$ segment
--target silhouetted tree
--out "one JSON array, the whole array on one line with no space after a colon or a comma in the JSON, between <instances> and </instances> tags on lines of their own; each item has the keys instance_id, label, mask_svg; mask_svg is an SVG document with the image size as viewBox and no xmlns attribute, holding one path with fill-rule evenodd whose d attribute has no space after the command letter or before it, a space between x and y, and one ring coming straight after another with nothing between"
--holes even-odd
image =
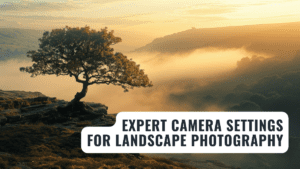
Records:
<instances>
[{"instance_id":1,"label":"silhouetted tree","mask_svg":"<svg viewBox=\"0 0 300 169\"><path fill-rule=\"evenodd\" d=\"M44 32L43 37L39 39L40 43L38 51L28 51L26 56L31 58L34 63L32 66L25 68L21 66L20 71L31 73L31 77L48 74L49 75L67 75L75 77L76 81L83 84L82 91L77 93L69 105L78 103L87 93L89 85L98 84L113 84L122 86L126 92L129 88L138 87L149 87L153 86L144 72L134 61L128 59L121 53L113 53L114 49L109 46L121 42L121 38L113 36L113 31L108 32L106 27L100 31L90 30L90 27L86 26L82 28L71 28L67 26L63 29L56 29L49 33L48 31Z\"/></svg>"}]
</instances>

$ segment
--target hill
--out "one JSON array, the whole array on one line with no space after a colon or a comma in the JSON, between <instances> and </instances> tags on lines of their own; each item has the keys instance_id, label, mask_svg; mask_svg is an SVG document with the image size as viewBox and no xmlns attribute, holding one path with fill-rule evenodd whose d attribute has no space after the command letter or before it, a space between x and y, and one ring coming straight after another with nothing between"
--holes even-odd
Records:
<instances>
[{"instance_id":1,"label":"hill","mask_svg":"<svg viewBox=\"0 0 300 169\"><path fill-rule=\"evenodd\" d=\"M38 92L10 91L0 91L0 125L0 168L3 169L14 167L14 169L70 169L84 169L88 168L93 169L110 169L125 168L129 169L146 168L165 168L167 169L196 168L175 159L171 160L166 158L154 157L138 154L86 154L81 149L81 130L86 126L110 126L114 125L116 116L107 114L108 107L99 103L83 103L72 110L63 109L67 102L54 98L50 98ZM202 161L202 168L233 168L222 163L214 161Z\"/></svg>"},{"instance_id":2,"label":"hill","mask_svg":"<svg viewBox=\"0 0 300 169\"><path fill-rule=\"evenodd\" d=\"M133 52L158 52L163 54L186 53L191 52L197 49L206 48L231 49L244 47L247 51L259 53L263 53L273 55L288 55L286 54L294 55L300 48L300 30L299 32L300 22L295 22L291 23L269 24L224 27L214 28L192 29L176 33L159 38L156 39L143 47L137 49Z\"/></svg>"},{"instance_id":3,"label":"hill","mask_svg":"<svg viewBox=\"0 0 300 169\"><path fill-rule=\"evenodd\" d=\"M23 59L27 59L26 54L27 50L36 50L38 47L38 39L42 37L42 35L43 31L39 30L22 29L12 28L0 28L0 57L2 61L8 57L13 58Z\"/></svg>"}]
</instances>

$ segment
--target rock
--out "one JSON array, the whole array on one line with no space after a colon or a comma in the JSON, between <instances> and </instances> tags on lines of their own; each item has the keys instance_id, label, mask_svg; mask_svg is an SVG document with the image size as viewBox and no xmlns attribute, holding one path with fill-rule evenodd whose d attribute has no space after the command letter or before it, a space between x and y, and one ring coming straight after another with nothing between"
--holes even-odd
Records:
<instances>
[{"instance_id":1,"label":"rock","mask_svg":"<svg viewBox=\"0 0 300 169\"><path fill-rule=\"evenodd\" d=\"M93 107L92 107L89 105L83 102L80 102L76 104L75 107L76 108L79 110L84 110L82 109L92 111L94 110Z\"/></svg>"},{"instance_id":2,"label":"rock","mask_svg":"<svg viewBox=\"0 0 300 169\"><path fill-rule=\"evenodd\" d=\"M85 115L81 115L80 118L79 116L80 120L90 120L103 117L105 115L101 113L96 113L91 111L87 111L83 114Z\"/></svg>"},{"instance_id":3,"label":"rock","mask_svg":"<svg viewBox=\"0 0 300 169\"><path fill-rule=\"evenodd\" d=\"M14 100L16 105L23 105L21 103L25 101L29 103L32 102L38 103L39 101L41 104L35 105L30 105L26 107L22 107L18 109L10 109L6 111L10 112L13 111L18 114L22 114L23 115L6 116L9 114L5 113L6 117L1 118L1 124L3 125L7 123L13 124L18 123L18 124L33 123L40 121L45 124L50 125L62 125L68 128L75 128L77 123L86 120L94 120L98 124L104 126L110 126L115 123L108 117L106 119L107 111L108 107L102 104L98 103L91 103L79 102L73 106L68 104L68 102L61 100L57 100L56 98L42 97L37 97L35 98L23 99L18 99ZM50 104L43 104L41 102L50 100L55 100L57 101L53 102ZM2 103L6 103L5 101Z\"/></svg>"},{"instance_id":4,"label":"rock","mask_svg":"<svg viewBox=\"0 0 300 169\"><path fill-rule=\"evenodd\" d=\"M101 107L94 110L94 112L98 114L103 114L107 115L107 109L103 107Z\"/></svg>"},{"instance_id":5,"label":"rock","mask_svg":"<svg viewBox=\"0 0 300 169\"><path fill-rule=\"evenodd\" d=\"M89 111L94 111L94 109L90 106L87 104L83 102L78 102L78 103L74 105L60 106L57 108L59 112L64 113L71 112L75 112L79 111L81 113L79 114L84 114L88 111L91 112Z\"/></svg>"},{"instance_id":6,"label":"rock","mask_svg":"<svg viewBox=\"0 0 300 169\"><path fill-rule=\"evenodd\" d=\"M70 137L70 138L81 139L81 133L79 132L74 132Z\"/></svg>"},{"instance_id":7,"label":"rock","mask_svg":"<svg viewBox=\"0 0 300 169\"><path fill-rule=\"evenodd\" d=\"M70 115L68 111L68 113L63 113L56 111L57 112L52 112L52 114L48 113L45 114L51 114L47 116L44 116L45 121L42 121L46 124L50 124L63 123L70 121L73 117L71 113Z\"/></svg>"},{"instance_id":8,"label":"rock","mask_svg":"<svg viewBox=\"0 0 300 169\"><path fill-rule=\"evenodd\" d=\"M55 103L62 105L66 104L65 105L66 107L67 102L63 100L59 100Z\"/></svg>"},{"instance_id":9,"label":"rock","mask_svg":"<svg viewBox=\"0 0 300 169\"><path fill-rule=\"evenodd\" d=\"M140 154L138 153L132 153L132 155L139 159L141 159L142 158Z\"/></svg>"},{"instance_id":10,"label":"rock","mask_svg":"<svg viewBox=\"0 0 300 169\"><path fill-rule=\"evenodd\" d=\"M3 126L6 124L7 120L7 118L3 116L0 116L0 125Z\"/></svg>"},{"instance_id":11,"label":"rock","mask_svg":"<svg viewBox=\"0 0 300 169\"><path fill-rule=\"evenodd\" d=\"M17 114L21 113L20 109L5 109L7 110L0 111L0 114L6 115L11 114Z\"/></svg>"},{"instance_id":12,"label":"rock","mask_svg":"<svg viewBox=\"0 0 300 169\"><path fill-rule=\"evenodd\" d=\"M61 169L61 167L59 166L52 166L48 169Z\"/></svg>"},{"instance_id":13,"label":"rock","mask_svg":"<svg viewBox=\"0 0 300 169\"><path fill-rule=\"evenodd\" d=\"M6 116L8 124L9 123L13 123L21 120L22 118L22 116L21 115L17 115L15 116Z\"/></svg>"},{"instance_id":14,"label":"rock","mask_svg":"<svg viewBox=\"0 0 300 169\"><path fill-rule=\"evenodd\" d=\"M47 106L42 104L40 105L34 105L23 108L21 108L21 112L26 112L36 110L38 108L45 107Z\"/></svg>"},{"instance_id":15,"label":"rock","mask_svg":"<svg viewBox=\"0 0 300 169\"><path fill-rule=\"evenodd\" d=\"M65 116L47 116L49 117L45 117L41 118L41 121L45 124L51 124L60 123L64 123L68 121L69 119L70 121L70 118Z\"/></svg>"},{"instance_id":16,"label":"rock","mask_svg":"<svg viewBox=\"0 0 300 169\"><path fill-rule=\"evenodd\" d=\"M61 105L57 107L57 111L62 113L66 112L65 113L69 111L72 111L72 109L67 108L69 107L63 106L61 106Z\"/></svg>"},{"instance_id":17,"label":"rock","mask_svg":"<svg viewBox=\"0 0 300 169\"><path fill-rule=\"evenodd\" d=\"M37 97L32 100L36 102L50 101L50 98L48 97Z\"/></svg>"},{"instance_id":18,"label":"rock","mask_svg":"<svg viewBox=\"0 0 300 169\"><path fill-rule=\"evenodd\" d=\"M57 107L50 107L52 108L46 109L44 111L43 116L56 116L58 113Z\"/></svg>"},{"instance_id":19,"label":"rock","mask_svg":"<svg viewBox=\"0 0 300 169\"><path fill-rule=\"evenodd\" d=\"M90 102L86 103L84 102L80 102L72 107L73 106L67 106L69 102L62 100L57 100L56 98L52 98L40 95L40 97L29 97L25 98L20 96L20 94L25 96L26 94L15 92L10 97L9 92L5 100L1 100L0 104L6 104L5 108L11 108L9 109L4 109L0 114L5 116L1 116L0 123L2 126L4 125L29 124L34 123L40 121L47 125L53 125L62 127L78 131L81 131L82 127L87 125L96 126L110 126L114 124L115 120L110 118L107 114L108 107L103 104ZM51 104L42 104L47 101L51 101ZM88 120L90 123L86 124L82 121ZM83 122L81 126L77 126L77 123L80 123ZM29 105L32 103L36 104L38 105ZM14 107L16 109L10 109Z\"/></svg>"},{"instance_id":20,"label":"rock","mask_svg":"<svg viewBox=\"0 0 300 169\"><path fill-rule=\"evenodd\" d=\"M53 98L49 97L36 97L32 98L29 98L23 99L29 102L47 102L48 101L55 102L59 101L55 98L57 97L51 97Z\"/></svg>"},{"instance_id":21,"label":"rock","mask_svg":"<svg viewBox=\"0 0 300 169\"><path fill-rule=\"evenodd\" d=\"M0 152L0 155L4 155L8 157L11 157L12 155L8 153L4 152Z\"/></svg>"},{"instance_id":22,"label":"rock","mask_svg":"<svg viewBox=\"0 0 300 169\"><path fill-rule=\"evenodd\" d=\"M5 99L7 100L2 100L0 104L0 106L5 108L6 109L20 108L25 106L29 106L30 105L28 101L20 99L10 100L9 100Z\"/></svg>"},{"instance_id":23,"label":"rock","mask_svg":"<svg viewBox=\"0 0 300 169\"><path fill-rule=\"evenodd\" d=\"M33 169L30 167L26 166L26 164L21 162L19 162L16 166L9 168L12 169Z\"/></svg>"},{"instance_id":24,"label":"rock","mask_svg":"<svg viewBox=\"0 0 300 169\"><path fill-rule=\"evenodd\" d=\"M143 157L138 153L128 153L130 154L126 154L126 156L132 159L132 158L136 158L140 159Z\"/></svg>"},{"instance_id":25,"label":"rock","mask_svg":"<svg viewBox=\"0 0 300 169\"><path fill-rule=\"evenodd\" d=\"M31 122L35 122L42 118L42 114L44 113L38 113L36 114L32 114L24 116L25 119L31 121Z\"/></svg>"},{"instance_id":26,"label":"rock","mask_svg":"<svg viewBox=\"0 0 300 169\"><path fill-rule=\"evenodd\" d=\"M24 105L23 100L20 101L16 100L12 102L14 106L12 107L17 108L21 108L22 106L23 103Z\"/></svg>"},{"instance_id":27,"label":"rock","mask_svg":"<svg viewBox=\"0 0 300 169\"><path fill-rule=\"evenodd\" d=\"M68 147L72 149L72 148L81 147L81 132L74 132L73 134L69 136L66 140L63 140L62 144L66 147Z\"/></svg>"},{"instance_id":28,"label":"rock","mask_svg":"<svg viewBox=\"0 0 300 169\"><path fill-rule=\"evenodd\" d=\"M14 103L12 101L8 101L4 103L0 103L2 104L0 106L4 108L5 109L13 109L14 107Z\"/></svg>"},{"instance_id":29,"label":"rock","mask_svg":"<svg viewBox=\"0 0 300 169\"><path fill-rule=\"evenodd\" d=\"M51 104L45 104L37 105L29 106L25 108L21 108L21 112L24 113L34 113L42 111L49 111L55 109L60 106L58 103L55 103Z\"/></svg>"},{"instance_id":30,"label":"rock","mask_svg":"<svg viewBox=\"0 0 300 169\"><path fill-rule=\"evenodd\" d=\"M87 102L86 104L90 105L92 108L96 108L103 107L107 110L108 110L108 107L103 104L99 103Z\"/></svg>"}]
</instances>

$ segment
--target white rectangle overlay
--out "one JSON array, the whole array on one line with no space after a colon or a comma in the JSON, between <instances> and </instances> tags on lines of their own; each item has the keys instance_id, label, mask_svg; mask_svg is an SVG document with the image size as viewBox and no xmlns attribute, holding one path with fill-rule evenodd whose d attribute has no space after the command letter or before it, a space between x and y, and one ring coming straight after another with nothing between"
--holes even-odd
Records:
<instances>
[{"instance_id":1,"label":"white rectangle overlay","mask_svg":"<svg viewBox=\"0 0 300 169\"><path fill-rule=\"evenodd\" d=\"M86 153L284 153L288 150L289 144L289 122L288 115L284 112L119 112L116 117L116 122L113 126L91 127L86 127L82 129L81 136L81 148Z\"/></svg>"}]
</instances>

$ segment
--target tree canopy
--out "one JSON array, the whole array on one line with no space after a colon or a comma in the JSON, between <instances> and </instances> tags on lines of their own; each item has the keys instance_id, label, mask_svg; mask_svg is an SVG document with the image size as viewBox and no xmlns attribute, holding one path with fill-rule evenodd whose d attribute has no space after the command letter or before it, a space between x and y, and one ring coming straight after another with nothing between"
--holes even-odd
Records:
<instances>
[{"instance_id":1,"label":"tree canopy","mask_svg":"<svg viewBox=\"0 0 300 169\"><path fill-rule=\"evenodd\" d=\"M50 75L54 74L58 76L63 75L68 75L75 78L77 82L81 83L85 86L96 84L111 84L123 86L125 92L130 88L137 87L151 87L152 83L144 72L134 61L127 59L127 57L121 53L114 53L114 49L109 46L121 42L121 38L113 36L114 30L108 32L107 27L106 27L100 31L92 30L87 26L80 28L73 28L66 26L66 28L60 29L54 29L51 33L47 31L43 34L42 38L39 39L40 42L39 49L35 51L33 50L27 52L27 57L32 57L33 65L29 67L21 67L20 71L31 73L32 77L39 75Z\"/></svg>"}]
</instances>

